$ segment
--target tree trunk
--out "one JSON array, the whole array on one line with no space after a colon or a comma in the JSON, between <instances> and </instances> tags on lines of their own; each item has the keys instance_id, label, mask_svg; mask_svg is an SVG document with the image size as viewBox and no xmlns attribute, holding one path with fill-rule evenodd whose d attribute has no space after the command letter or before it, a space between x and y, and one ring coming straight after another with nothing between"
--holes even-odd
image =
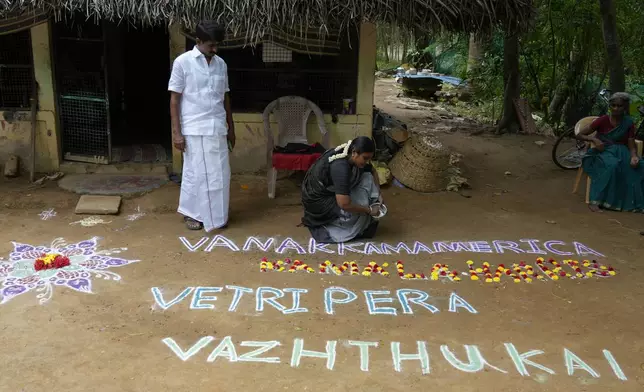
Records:
<instances>
[{"instance_id":1,"label":"tree trunk","mask_svg":"<svg viewBox=\"0 0 644 392\"><path fill-rule=\"evenodd\" d=\"M416 50L420 51L424 50L428 45L429 47L429 41L430 41L428 33L417 28L415 28L414 31L414 36L415 40Z\"/></svg>"},{"instance_id":2,"label":"tree trunk","mask_svg":"<svg viewBox=\"0 0 644 392\"><path fill-rule=\"evenodd\" d=\"M402 43L403 47L402 54L401 62L404 63L407 61L407 57L409 40L409 36L407 32L403 32L402 37Z\"/></svg>"},{"instance_id":3,"label":"tree trunk","mask_svg":"<svg viewBox=\"0 0 644 392\"><path fill-rule=\"evenodd\" d=\"M424 53L424 50L429 46L430 40L428 33L417 28L414 29L415 46L416 50L419 54L418 58L414 58L413 64L409 64L418 69L427 68L432 64L433 60L429 53Z\"/></svg>"},{"instance_id":4,"label":"tree trunk","mask_svg":"<svg viewBox=\"0 0 644 392\"><path fill-rule=\"evenodd\" d=\"M518 120L514 105L514 99L520 98L519 50L519 42L518 35L514 34L504 38L504 81L505 87L503 105L503 116L496 129L496 133L510 132L514 132L518 131Z\"/></svg>"},{"instance_id":5,"label":"tree trunk","mask_svg":"<svg viewBox=\"0 0 644 392\"><path fill-rule=\"evenodd\" d=\"M524 53L524 57L527 71L535 86L536 96L534 101L534 105L539 108L543 95L541 88L541 84L539 78L538 72L534 67L531 60L530 56L526 53ZM546 118L547 116L547 110L546 112Z\"/></svg>"},{"instance_id":6,"label":"tree trunk","mask_svg":"<svg viewBox=\"0 0 644 392\"><path fill-rule=\"evenodd\" d=\"M621 92L625 91L625 77L623 61L617 33L617 28L615 4L613 0L599 0L600 10L602 21L602 26L604 42L607 58L607 62L609 70L609 89L613 92Z\"/></svg>"},{"instance_id":7,"label":"tree trunk","mask_svg":"<svg viewBox=\"0 0 644 392\"><path fill-rule=\"evenodd\" d=\"M471 33L469 40L469 46L467 68L467 73L469 74L479 67L482 61L484 50L484 40L479 36L475 35L475 33Z\"/></svg>"},{"instance_id":8,"label":"tree trunk","mask_svg":"<svg viewBox=\"0 0 644 392\"><path fill-rule=\"evenodd\" d=\"M550 122L556 124L562 121L562 116L567 124L577 115L570 111L578 106L579 94L583 87L584 68L588 62L589 56L588 44L590 35L590 29L587 29L581 39L576 39L573 43L567 70L556 90L548 110Z\"/></svg>"},{"instance_id":9,"label":"tree trunk","mask_svg":"<svg viewBox=\"0 0 644 392\"><path fill-rule=\"evenodd\" d=\"M383 41L382 45L383 45L384 58L386 63L388 63L390 62L389 53L389 49L386 41L387 37L382 37L384 38Z\"/></svg>"}]
</instances>

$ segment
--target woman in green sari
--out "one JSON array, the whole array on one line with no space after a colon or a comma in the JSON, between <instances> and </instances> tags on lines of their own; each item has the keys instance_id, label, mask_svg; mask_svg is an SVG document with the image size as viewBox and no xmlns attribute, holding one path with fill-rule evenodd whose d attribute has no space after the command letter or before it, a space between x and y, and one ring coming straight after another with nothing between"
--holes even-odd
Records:
<instances>
[{"instance_id":1,"label":"woman in green sari","mask_svg":"<svg viewBox=\"0 0 644 392\"><path fill-rule=\"evenodd\" d=\"M594 212L600 212L602 208L617 211L644 212L644 165L637 156L635 141L635 128L633 118L629 116L628 110L630 103L630 96L626 93L615 93L610 99L610 115L601 116L580 131L576 138L593 143L591 147L583 159L582 164L583 169L591 178L589 201L589 208Z\"/></svg>"}]
</instances>

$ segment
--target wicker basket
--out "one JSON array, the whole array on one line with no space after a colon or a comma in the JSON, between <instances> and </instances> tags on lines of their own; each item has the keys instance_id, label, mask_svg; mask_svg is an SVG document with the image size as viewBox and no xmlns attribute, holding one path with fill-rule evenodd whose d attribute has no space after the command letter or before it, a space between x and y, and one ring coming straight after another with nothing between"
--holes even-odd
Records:
<instances>
[{"instance_id":1,"label":"wicker basket","mask_svg":"<svg viewBox=\"0 0 644 392\"><path fill-rule=\"evenodd\" d=\"M421 192L432 192L445 191L447 184L446 170L449 168L450 152L437 140L428 136L422 136L414 135L394 157L389 165L391 171L394 177L401 183L409 188Z\"/></svg>"}]
</instances>

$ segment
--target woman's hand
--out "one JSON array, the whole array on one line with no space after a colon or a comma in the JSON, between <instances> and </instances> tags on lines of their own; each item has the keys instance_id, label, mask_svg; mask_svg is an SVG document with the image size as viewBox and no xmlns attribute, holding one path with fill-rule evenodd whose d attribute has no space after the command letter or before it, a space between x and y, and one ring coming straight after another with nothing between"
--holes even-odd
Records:
<instances>
[{"instance_id":1,"label":"woman's hand","mask_svg":"<svg viewBox=\"0 0 644 392\"><path fill-rule=\"evenodd\" d=\"M597 138L594 138L593 142L592 142L594 145L594 147L597 151L602 152L605 150L605 147L603 142Z\"/></svg>"},{"instance_id":2,"label":"woman's hand","mask_svg":"<svg viewBox=\"0 0 644 392\"><path fill-rule=\"evenodd\" d=\"M376 217L380 215L380 205L373 205L371 206L370 207L370 215L374 217Z\"/></svg>"},{"instance_id":3,"label":"woman's hand","mask_svg":"<svg viewBox=\"0 0 644 392\"><path fill-rule=\"evenodd\" d=\"M638 166L639 162L639 157L635 156L632 156L630 162L630 164L632 168L636 168Z\"/></svg>"}]
</instances>

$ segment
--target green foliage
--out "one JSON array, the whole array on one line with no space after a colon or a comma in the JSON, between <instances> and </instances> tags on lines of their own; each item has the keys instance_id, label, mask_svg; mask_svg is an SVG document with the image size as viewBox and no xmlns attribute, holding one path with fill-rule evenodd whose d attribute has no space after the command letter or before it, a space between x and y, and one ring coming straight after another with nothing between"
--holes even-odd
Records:
<instances>
[{"instance_id":1,"label":"green foliage","mask_svg":"<svg viewBox=\"0 0 644 392\"><path fill-rule=\"evenodd\" d=\"M429 47L420 49L416 48L408 54L408 62L418 69L431 68L433 59L432 53Z\"/></svg>"},{"instance_id":2,"label":"green foliage","mask_svg":"<svg viewBox=\"0 0 644 392\"><path fill-rule=\"evenodd\" d=\"M533 110L552 124L573 123L583 116L605 113L606 108L597 95L602 88L607 88L607 69L598 0L533 0L537 11L531 27L520 39L520 59L521 95L529 101ZM467 76L469 35L443 35L432 37L427 46L409 53L429 53L433 60L433 67L436 72L467 78L474 94L472 104L486 116L499 119L501 113L502 99L504 91L503 72L503 33L497 30L488 41L479 66ZM631 114L638 115L636 108L644 103L644 0L613 0L616 6L619 41L626 69L627 91L633 95Z\"/></svg>"},{"instance_id":3,"label":"green foliage","mask_svg":"<svg viewBox=\"0 0 644 392\"><path fill-rule=\"evenodd\" d=\"M377 59L376 64L378 72L379 71L389 70L394 69L401 65L401 61L387 61L384 59Z\"/></svg>"},{"instance_id":4,"label":"green foliage","mask_svg":"<svg viewBox=\"0 0 644 392\"><path fill-rule=\"evenodd\" d=\"M433 68L434 72L461 77L465 77L467 65L468 47L469 37L462 35L445 35L434 40L424 51L430 53L433 59Z\"/></svg>"}]
</instances>

